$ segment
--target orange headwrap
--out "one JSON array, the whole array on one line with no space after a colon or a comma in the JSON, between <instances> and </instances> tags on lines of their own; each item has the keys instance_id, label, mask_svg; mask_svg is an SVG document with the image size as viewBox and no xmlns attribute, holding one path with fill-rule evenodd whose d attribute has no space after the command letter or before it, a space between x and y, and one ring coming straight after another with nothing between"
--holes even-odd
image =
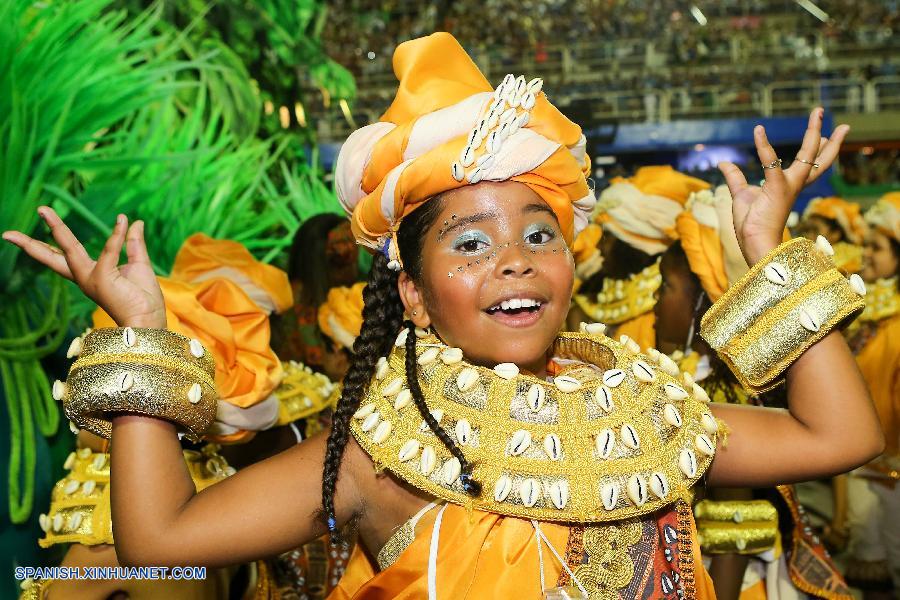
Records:
<instances>
[{"instance_id":1,"label":"orange headwrap","mask_svg":"<svg viewBox=\"0 0 900 600\"><path fill-rule=\"evenodd\" d=\"M248 430L264 429L273 424L278 414L278 401L266 402L282 378L282 366L270 347L269 307L290 307L293 302L291 288L286 274L276 268L256 261L244 247L236 242L214 239L196 233L187 240L179 251L170 278L158 278L165 300L168 329L201 341L214 356L216 367L215 382L220 398L217 418L212 430L217 440L231 442L243 440L251 434ZM95 327L114 327L116 323L99 307L93 317Z\"/></svg>"},{"instance_id":2,"label":"orange headwrap","mask_svg":"<svg viewBox=\"0 0 900 600\"><path fill-rule=\"evenodd\" d=\"M373 248L382 248L403 217L435 195L480 181L516 181L526 184L544 199L556 215L568 244L585 225L596 201L586 179L590 166L581 129L560 113L540 91L542 83L538 78L529 82L509 75L495 91L453 36L447 33L437 33L399 45L392 60L399 85L396 97L379 122L354 131L342 147L335 171L337 194L346 211L352 214L352 227L358 242Z\"/></svg>"},{"instance_id":3,"label":"orange headwrap","mask_svg":"<svg viewBox=\"0 0 900 600\"><path fill-rule=\"evenodd\" d=\"M660 254L676 239L675 220L682 211L691 193L709 189L710 185L706 182L683 174L668 166L649 166L640 168L631 179L617 179L601 194L594 219L617 238L650 255Z\"/></svg>"},{"instance_id":4,"label":"orange headwrap","mask_svg":"<svg viewBox=\"0 0 900 600\"><path fill-rule=\"evenodd\" d=\"M866 233L866 225L861 213L860 205L854 202L849 202L837 197L828 197L826 198L815 198L810 201L803 213L804 219L814 216L820 216L834 221L838 224L847 240L854 244L862 244Z\"/></svg>"},{"instance_id":5,"label":"orange headwrap","mask_svg":"<svg viewBox=\"0 0 900 600\"><path fill-rule=\"evenodd\" d=\"M678 215L676 222L676 229L691 270L698 278L704 290L712 301L717 300L731 284L749 270L739 247L733 223L732 208L732 199L727 186L718 186L714 193L708 190L696 192L689 198L685 211Z\"/></svg>"},{"instance_id":6,"label":"orange headwrap","mask_svg":"<svg viewBox=\"0 0 900 600\"><path fill-rule=\"evenodd\" d=\"M331 288L328 292L326 302L321 305L318 310L318 323L321 331L337 344L351 351L353 344L361 331L363 303L363 290L366 284L361 282L349 287L339 287Z\"/></svg>"},{"instance_id":7,"label":"orange headwrap","mask_svg":"<svg viewBox=\"0 0 900 600\"><path fill-rule=\"evenodd\" d=\"M895 240L900 241L900 191L896 192L890 192L881 197L865 214L865 220L870 224L882 231Z\"/></svg>"}]
</instances>

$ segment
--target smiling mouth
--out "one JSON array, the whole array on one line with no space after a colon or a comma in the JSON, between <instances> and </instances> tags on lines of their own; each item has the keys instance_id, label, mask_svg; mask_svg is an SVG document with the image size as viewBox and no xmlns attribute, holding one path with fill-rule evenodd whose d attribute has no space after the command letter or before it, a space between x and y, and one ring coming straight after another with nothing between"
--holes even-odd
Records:
<instances>
[{"instance_id":1,"label":"smiling mouth","mask_svg":"<svg viewBox=\"0 0 900 600\"><path fill-rule=\"evenodd\" d=\"M483 311L488 314L493 320L510 327L527 327L534 324L538 321L546 306L547 302L529 298L514 298L516 299L505 300Z\"/></svg>"}]
</instances>

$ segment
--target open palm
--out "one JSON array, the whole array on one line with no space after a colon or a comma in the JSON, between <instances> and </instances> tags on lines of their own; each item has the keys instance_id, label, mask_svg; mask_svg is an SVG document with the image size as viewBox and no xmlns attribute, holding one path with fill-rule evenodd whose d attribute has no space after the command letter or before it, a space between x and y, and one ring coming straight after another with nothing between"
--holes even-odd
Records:
<instances>
[{"instance_id":1,"label":"open palm","mask_svg":"<svg viewBox=\"0 0 900 600\"><path fill-rule=\"evenodd\" d=\"M780 243L786 222L797 196L804 187L815 180L831 166L849 129L848 125L839 125L829 139L821 135L822 121L824 112L823 108L815 108L810 115L808 126L800 148L795 159L788 168L783 169L773 147L769 143L763 126L759 125L754 129L754 139L759 158L764 167L765 179L761 186L749 185L740 169L732 163L719 164L733 198L733 213L736 235L745 258L750 265L754 264Z\"/></svg>"},{"instance_id":2,"label":"open palm","mask_svg":"<svg viewBox=\"0 0 900 600\"><path fill-rule=\"evenodd\" d=\"M91 258L83 246L52 208L42 206L37 211L49 227L58 249L18 231L5 231L2 238L20 247L30 256L62 276L76 283L82 291L108 313L120 326L165 327L166 322L163 296L149 259L143 235L143 222L137 221L129 227L126 216L119 215L113 231L96 261ZM118 264L123 244L129 261L123 265Z\"/></svg>"}]
</instances>

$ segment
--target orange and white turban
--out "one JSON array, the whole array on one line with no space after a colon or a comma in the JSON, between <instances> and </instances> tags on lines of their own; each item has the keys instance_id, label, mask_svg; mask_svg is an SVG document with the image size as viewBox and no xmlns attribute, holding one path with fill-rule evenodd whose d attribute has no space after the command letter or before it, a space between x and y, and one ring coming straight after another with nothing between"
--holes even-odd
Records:
<instances>
[{"instance_id":1,"label":"orange and white turban","mask_svg":"<svg viewBox=\"0 0 900 600\"><path fill-rule=\"evenodd\" d=\"M880 198L865 214L865 221L895 240L900 241L900 192L889 192Z\"/></svg>"},{"instance_id":2,"label":"orange and white turban","mask_svg":"<svg viewBox=\"0 0 900 600\"><path fill-rule=\"evenodd\" d=\"M561 114L541 91L543 80L509 76L494 90L454 37L447 33L437 33L398 45L392 63L400 85L393 102L380 121L351 133L340 152L335 171L336 190L341 204L352 217L352 227L358 243L386 252L393 261L392 268L400 269L396 245L389 242L401 219L427 200L443 192L483 181L515 181L524 183L540 195L556 215L568 244L572 243L578 231L585 227L596 201L586 179L591 165L585 152L586 140L579 127Z\"/></svg>"},{"instance_id":3,"label":"orange and white turban","mask_svg":"<svg viewBox=\"0 0 900 600\"><path fill-rule=\"evenodd\" d=\"M747 272L748 267L740 249L733 224L732 199L727 186L721 185L714 191L703 190L692 194L687 203L685 211L678 215L676 222L676 229L691 270L698 278L704 290L712 301L716 301L726 291L730 284Z\"/></svg>"},{"instance_id":4,"label":"orange and white turban","mask_svg":"<svg viewBox=\"0 0 900 600\"><path fill-rule=\"evenodd\" d=\"M328 292L326 301L318 309L318 323L321 331L341 347L352 351L353 345L360 333L363 319L362 314L364 304L363 297L364 281L349 287L339 287L331 288Z\"/></svg>"},{"instance_id":5,"label":"orange and white turban","mask_svg":"<svg viewBox=\"0 0 900 600\"><path fill-rule=\"evenodd\" d=\"M858 245L862 243L865 237L867 227L861 213L860 204L849 202L837 197L821 198L812 199L803 212L803 220L813 216L819 216L836 222L849 242Z\"/></svg>"},{"instance_id":6,"label":"orange and white turban","mask_svg":"<svg viewBox=\"0 0 900 600\"><path fill-rule=\"evenodd\" d=\"M692 193L711 188L707 182L681 173L668 166L649 166L638 169L634 176L628 179L618 178L602 192L596 210L595 219L603 228L622 241L652 256L664 252L677 238L675 222Z\"/></svg>"}]
</instances>

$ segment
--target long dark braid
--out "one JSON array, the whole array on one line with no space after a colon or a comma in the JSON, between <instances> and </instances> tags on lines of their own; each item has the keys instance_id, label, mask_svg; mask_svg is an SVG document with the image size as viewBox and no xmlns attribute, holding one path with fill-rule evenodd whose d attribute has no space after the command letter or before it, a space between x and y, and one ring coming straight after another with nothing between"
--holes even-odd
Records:
<instances>
[{"instance_id":1,"label":"long dark braid","mask_svg":"<svg viewBox=\"0 0 900 600\"><path fill-rule=\"evenodd\" d=\"M415 404L424 420L431 430L451 453L455 457L459 460L461 467L460 481L467 494L474 497L480 496L481 491L481 484L472 477L473 466L468 462L463 453L431 413L427 405L419 383L417 369L417 359L415 351L417 340L415 333L415 326L410 320L405 323L408 330L406 341L406 350L405 365L407 382Z\"/></svg>"},{"instance_id":2,"label":"long dark braid","mask_svg":"<svg viewBox=\"0 0 900 600\"><path fill-rule=\"evenodd\" d=\"M363 321L360 333L354 344L352 361L343 382L343 389L332 419L332 425L327 442L323 471L322 492L323 509L320 514L334 538L338 538L334 501L334 496L344 451L349 438L349 424L367 390L379 358L388 354L403 323L403 307L398 288L398 274L387 267L388 258L378 253L374 258L368 283L363 293ZM423 239L444 207L441 198L434 198L404 218L397 233L397 239L405 271L417 283L421 283ZM461 463L462 469L461 482L468 494L479 495L482 486L471 478L472 467L452 440L433 418L428 410L418 382L415 359L415 334L413 326L407 337L407 378L413 398L427 424Z\"/></svg>"}]
</instances>

